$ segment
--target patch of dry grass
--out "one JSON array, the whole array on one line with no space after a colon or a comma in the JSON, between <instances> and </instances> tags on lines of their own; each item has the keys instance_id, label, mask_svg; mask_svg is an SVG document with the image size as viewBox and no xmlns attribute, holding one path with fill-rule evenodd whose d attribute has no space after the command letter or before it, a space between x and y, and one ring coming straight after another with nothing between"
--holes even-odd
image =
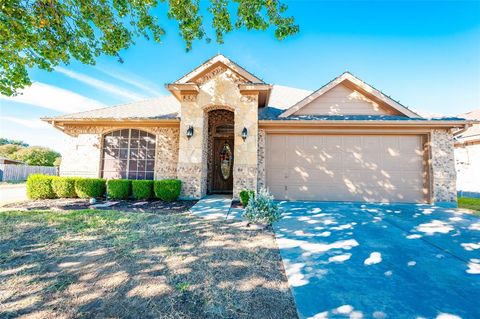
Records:
<instances>
[{"instance_id":1,"label":"patch of dry grass","mask_svg":"<svg viewBox=\"0 0 480 319\"><path fill-rule=\"evenodd\" d=\"M252 231L244 228L242 223L211 222L196 218L187 213L168 214L164 212L150 213L84 210L59 212L43 211L0 212L0 318L22 317L27 318L201 318L296 318L295 306L289 290L272 233L264 230Z\"/></svg>"}]
</instances>

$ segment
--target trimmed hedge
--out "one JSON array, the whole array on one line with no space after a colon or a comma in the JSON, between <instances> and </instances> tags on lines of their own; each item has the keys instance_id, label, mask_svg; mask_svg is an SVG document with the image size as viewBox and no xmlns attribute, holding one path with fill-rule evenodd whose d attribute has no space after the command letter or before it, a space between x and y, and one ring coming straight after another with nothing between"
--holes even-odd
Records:
<instances>
[{"instance_id":1,"label":"trimmed hedge","mask_svg":"<svg viewBox=\"0 0 480 319\"><path fill-rule=\"evenodd\" d=\"M243 189L245 190L241 190L239 194L240 200L244 208L245 207L248 205L248 204L250 197L254 197L255 196L255 192L252 190L251 190Z\"/></svg>"},{"instance_id":2,"label":"trimmed hedge","mask_svg":"<svg viewBox=\"0 0 480 319\"><path fill-rule=\"evenodd\" d=\"M41 174L33 174L28 176L26 184L27 196L31 199L41 199L56 198L55 194L52 188L52 180L54 176L45 175Z\"/></svg>"},{"instance_id":3,"label":"trimmed hedge","mask_svg":"<svg viewBox=\"0 0 480 319\"><path fill-rule=\"evenodd\" d=\"M130 180L123 179L119 179L117 180L108 180L107 183L107 194L109 198L116 199L126 199L130 196L131 182Z\"/></svg>"},{"instance_id":4,"label":"trimmed hedge","mask_svg":"<svg viewBox=\"0 0 480 319\"><path fill-rule=\"evenodd\" d=\"M155 196L161 200L166 201L173 201L177 200L180 195L181 187L181 181L176 179L167 179L163 180L154 181L154 190Z\"/></svg>"},{"instance_id":5,"label":"trimmed hedge","mask_svg":"<svg viewBox=\"0 0 480 319\"><path fill-rule=\"evenodd\" d=\"M106 182L104 179L94 178L77 178L75 184L75 190L78 197L83 198L93 198L100 197L104 196L106 188Z\"/></svg>"},{"instance_id":6,"label":"trimmed hedge","mask_svg":"<svg viewBox=\"0 0 480 319\"><path fill-rule=\"evenodd\" d=\"M62 177L54 176L56 177L52 177L51 185L54 193L57 198L72 198L77 197L77 195L75 191L75 180L77 179L70 177Z\"/></svg>"},{"instance_id":7,"label":"trimmed hedge","mask_svg":"<svg viewBox=\"0 0 480 319\"><path fill-rule=\"evenodd\" d=\"M168 179L156 181L148 180L106 180L98 178L64 177L43 175L44 174L33 174L28 177L27 182L27 194L29 198L34 199L59 198L71 198L75 197L84 198L96 198L105 196L106 191L109 198L116 199L127 199L131 195L134 199L141 200L145 200L154 197L164 201L174 201L178 199L180 195L182 182L176 179Z\"/></svg>"},{"instance_id":8,"label":"trimmed hedge","mask_svg":"<svg viewBox=\"0 0 480 319\"><path fill-rule=\"evenodd\" d=\"M149 199L152 197L153 193L153 183L155 183L151 180L133 180L132 179L131 184L132 195L134 199L141 200Z\"/></svg>"}]
</instances>

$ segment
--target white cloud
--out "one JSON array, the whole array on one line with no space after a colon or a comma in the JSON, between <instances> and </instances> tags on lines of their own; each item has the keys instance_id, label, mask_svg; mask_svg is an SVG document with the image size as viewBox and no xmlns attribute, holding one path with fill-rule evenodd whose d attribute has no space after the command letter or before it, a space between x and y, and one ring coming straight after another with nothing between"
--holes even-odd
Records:
<instances>
[{"instance_id":1,"label":"white cloud","mask_svg":"<svg viewBox=\"0 0 480 319\"><path fill-rule=\"evenodd\" d=\"M4 116L0 116L0 121L7 121L27 127L37 129L44 129L51 128L51 127L48 123L44 122L39 119L27 119L14 117Z\"/></svg>"},{"instance_id":2,"label":"white cloud","mask_svg":"<svg viewBox=\"0 0 480 319\"><path fill-rule=\"evenodd\" d=\"M102 103L65 89L39 82L35 82L29 87L22 90L19 95L12 97L8 97L0 94L0 99L33 105L66 113L79 112L103 107L107 106Z\"/></svg>"},{"instance_id":3,"label":"white cloud","mask_svg":"<svg viewBox=\"0 0 480 319\"><path fill-rule=\"evenodd\" d=\"M55 70L69 77L84 83L93 87L97 89L112 93L116 95L124 97L130 100L140 100L145 99L145 96L136 93L103 81L97 79L77 72L71 71L61 67L57 67Z\"/></svg>"},{"instance_id":4,"label":"white cloud","mask_svg":"<svg viewBox=\"0 0 480 319\"><path fill-rule=\"evenodd\" d=\"M106 69L99 67L97 69L111 77L134 86L153 96L158 96L162 94L160 87L149 81L137 75L118 71L109 69Z\"/></svg>"}]
</instances>

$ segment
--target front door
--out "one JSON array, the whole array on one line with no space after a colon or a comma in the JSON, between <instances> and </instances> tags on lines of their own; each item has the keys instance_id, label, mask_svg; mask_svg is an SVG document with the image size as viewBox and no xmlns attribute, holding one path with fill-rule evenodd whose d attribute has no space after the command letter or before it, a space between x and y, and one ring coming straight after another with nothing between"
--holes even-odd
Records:
<instances>
[{"instance_id":1,"label":"front door","mask_svg":"<svg viewBox=\"0 0 480 319\"><path fill-rule=\"evenodd\" d=\"M233 170L234 138L214 138L213 157L213 172L212 176L213 180L212 191L214 193L233 193Z\"/></svg>"}]
</instances>

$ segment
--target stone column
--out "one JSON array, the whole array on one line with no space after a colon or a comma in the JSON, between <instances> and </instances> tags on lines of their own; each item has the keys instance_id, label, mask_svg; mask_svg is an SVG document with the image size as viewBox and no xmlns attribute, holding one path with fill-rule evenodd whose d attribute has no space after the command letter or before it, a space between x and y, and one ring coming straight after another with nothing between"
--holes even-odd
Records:
<instances>
[{"instance_id":1,"label":"stone column","mask_svg":"<svg viewBox=\"0 0 480 319\"><path fill-rule=\"evenodd\" d=\"M265 152L266 144L266 133L263 129L258 131L258 152L257 159L258 163L257 168L258 166L257 173L257 190L263 187L266 187L266 162L265 164L266 156L266 150Z\"/></svg>"},{"instance_id":2,"label":"stone column","mask_svg":"<svg viewBox=\"0 0 480 319\"><path fill-rule=\"evenodd\" d=\"M206 190L204 181L206 180L206 172L202 165L206 162L206 155L203 148L205 135L205 124L204 115L202 109L197 106L196 98L189 95L183 97L183 101L181 107L182 120L180 125L179 148L179 154L177 170L178 179L182 180L182 187L181 198L186 199L198 199L206 195ZM189 126L193 126L194 132L192 137L187 138L186 133Z\"/></svg>"},{"instance_id":3,"label":"stone column","mask_svg":"<svg viewBox=\"0 0 480 319\"><path fill-rule=\"evenodd\" d=\"M238 200L241 189L248 189L257 190L257 160L258 126L258 93L243 95L240 99L240 105L236 106L235 111L235 140L234 157L233 180L233 198ZM248 136L244 141L240 135L245 127L248 131Z\"/></svg>"},{"instance_id":4,"label":"stone column","mask_svg":"<svg viewBox=\"0 0 480 319\"><path fill-rule=\"evenodd\" d=\"M455 203L457 199L456 188L456 175L454 155L454 142L452 133L447 130L436 129L431 132L431 159L432 171L433 201L436 203Z\"/></svg>"}]
</instances>

